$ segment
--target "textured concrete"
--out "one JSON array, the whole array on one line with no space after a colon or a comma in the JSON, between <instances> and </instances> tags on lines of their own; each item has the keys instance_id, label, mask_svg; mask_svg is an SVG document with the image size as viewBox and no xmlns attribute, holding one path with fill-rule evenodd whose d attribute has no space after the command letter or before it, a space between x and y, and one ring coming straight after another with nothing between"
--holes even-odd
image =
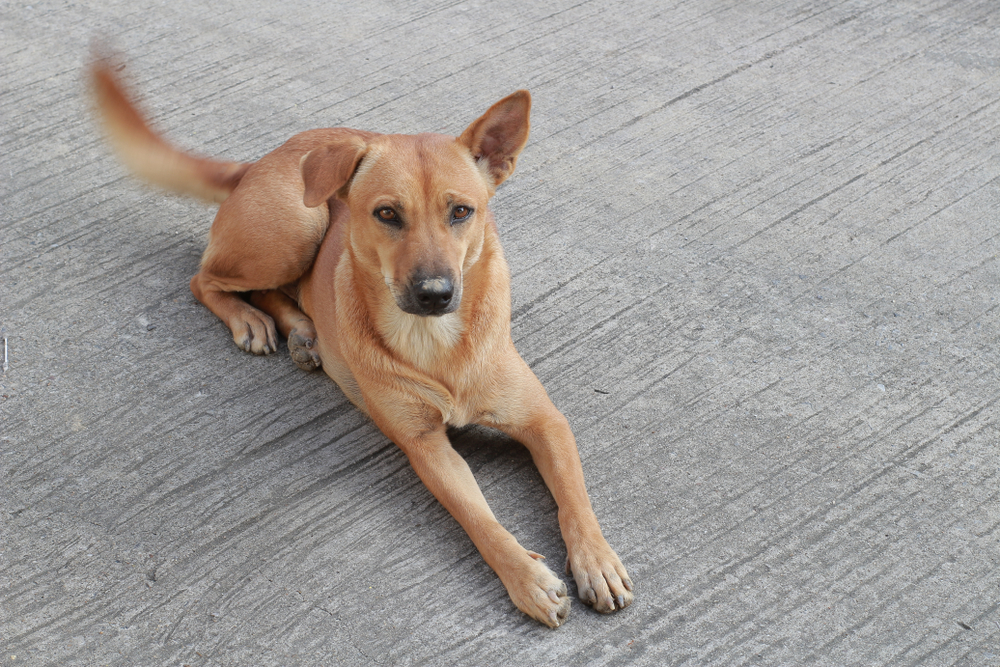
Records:
<instances>
[{"instance_id":1,"label":"textured concrete","mask_svg":"<svg viewBox=\"0 0 1000 667\"><path fill-rule=\"evenodd\" d=\"M1000 238L1000 8L995 0L882 2L590 1L242 2L45 0L0 4L0 321L10 364L0 381L0 665L1000 665L998 254ZM232 159L254 160L300 129L341 125L381 131L460 131L493 101L521 86L534 92L533 136L516 173L493 200L513 275L514 335L519 348L575 427L596 511L637 584L636 603L606 618L575 602L567 625L550 632L517 612L466 536L420 484L400 453L322 375L300 372L284 354L258 359L236 350L226 329L187 291L213 212L200 204L147 190L125 175L98 136L83 94L81 69L94 34L108 35L129 57L126 72L159 125L177 144ZM552 502L523 448L484 430L454 435L497 515L524 543L559 564L565 556Z\"/></svg>"}]
</instances>

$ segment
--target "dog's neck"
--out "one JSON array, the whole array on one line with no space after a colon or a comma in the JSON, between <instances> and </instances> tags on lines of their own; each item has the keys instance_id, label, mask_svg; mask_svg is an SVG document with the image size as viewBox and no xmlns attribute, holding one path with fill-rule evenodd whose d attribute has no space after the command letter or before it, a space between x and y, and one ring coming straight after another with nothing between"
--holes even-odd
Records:
<instances>
[{"instance_id":1,"label":"dog's neck","mask_svg":"<svg viewBox=\"0 0 1000 667\"><path fill-rule=\"evenodd\" d=\"M460 341L464 328L464 324L459 311L436 317L420 316L405 313L393 303L384 308L379 328L384 341L393 353L422 371L428 372L443 363Z\"/></svg>"}]
</instances>

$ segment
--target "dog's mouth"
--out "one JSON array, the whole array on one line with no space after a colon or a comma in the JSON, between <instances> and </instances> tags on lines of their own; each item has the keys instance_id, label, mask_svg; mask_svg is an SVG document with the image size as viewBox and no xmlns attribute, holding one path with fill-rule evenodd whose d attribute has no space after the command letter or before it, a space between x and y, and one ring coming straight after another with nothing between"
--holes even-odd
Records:
<instances>
[{"instance_id":1,"label":"dog's mouth","mask_svg":"<svg viewBox=\"0 0 1000 667\"><path fill-rule=\"evenodd\" d=\"M435 317L454 312L458 309L461 297L461 281L456 282L448 275L425 276L419 275L410 280L402 290L392 281L387 278L386 282L395 301L400 310L409 314L425 317Z\"/></svg>"}]
</instances>

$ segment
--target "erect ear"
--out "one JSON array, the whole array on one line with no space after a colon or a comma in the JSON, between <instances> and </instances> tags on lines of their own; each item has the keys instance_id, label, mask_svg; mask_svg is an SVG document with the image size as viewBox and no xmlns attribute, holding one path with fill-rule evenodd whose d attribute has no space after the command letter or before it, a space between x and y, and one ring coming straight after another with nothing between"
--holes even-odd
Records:
<instances>
[{"instance_id":1,"label":"erect ear","mask_svg":"<svg viewBox=\"0 0 1000 667\"><path fill-rule=\"evenodd\" d=\"M349 136L341 140L312 150L303 157L300 163L300 167L305 187L303 202L306 207L313 208L325 202L349 181L366 150L367 146L361 138L356 136Z\"/></svg>"},{"instance_id":2,"label":"erect ear","mask_svg":"<svg viewBox=\"0 0 1000 667\"><path fill-rule=\"evenodd\" d=\"M477 161L483 160L495 187L503 182L514 170L517 158L527 142L530 124L529 120L531 97L527 90L519 90L497 102L482 116L474 122L463 132L458 141L466 146Z\"/></svg>"}]
</instances>

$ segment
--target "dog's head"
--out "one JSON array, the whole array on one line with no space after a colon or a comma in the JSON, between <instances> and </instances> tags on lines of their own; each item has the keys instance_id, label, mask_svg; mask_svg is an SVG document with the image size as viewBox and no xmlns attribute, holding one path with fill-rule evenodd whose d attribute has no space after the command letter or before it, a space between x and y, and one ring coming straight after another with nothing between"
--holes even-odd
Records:
<instances>
[{"instance_id":1,"label":"dog's head","mask_svg":"<svg viewBox=\"0 0 1000 667\"><path fill-rule=\"evenodd\" d=\"M479 259L489 218L488 203L497 186L511 174L529 133L530 94L521 90L499 101L456 138L438 134L361 136L347 135L343 140L309 152L300 163L305 184L304 204L312 208L337 196L349 206L351 220L349 242L358 260L381 276L402 312L432 317L456 311L460 304L464 274Z\"/></svg>"}]
</instances>

